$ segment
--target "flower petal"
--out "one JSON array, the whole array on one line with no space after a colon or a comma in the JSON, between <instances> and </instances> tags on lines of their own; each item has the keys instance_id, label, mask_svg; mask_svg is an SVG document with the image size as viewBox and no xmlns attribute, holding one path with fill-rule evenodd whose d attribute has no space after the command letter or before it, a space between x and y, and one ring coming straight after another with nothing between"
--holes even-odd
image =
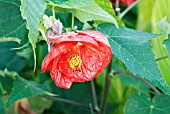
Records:
<instances>
[{"instance_id":1,"label":"flower petal","mask_svg":"<svg viewBox=\"0 0 170 114\"><path fill-rule=\"evenodd\" d=\"M95 39L90 36L84 35L79 35L73 34L75 35L61 35L52 39L51 38L49 42L51 43L62 42L68 41L71 42L76 42L74 41L78 42L76 41L81 42L88 42L98 46L97 42L94 40Z\"/></svg>"},{"instance_id":2,"label":"flower petal","mask_svg":"<svg viewBox=\"0 0 170 114\"><path fill-rule=\"evenodd\" d=\"M63 53L67 51L70 47L77 44L75 41L74 43L66 42L64 43L61 43L54 46L51 51L44 59L42 63L42 68L41 72L45 72L49 67L50 69L50 63L54 58L58 58L56 57Z\"/></svg>"},{"instance_id":3,"label":"flower petal","mask_svg":"<svg viewBox=\"0 0 170 114\"><path fill-rule=\"evenodd\" d=\"M84 35L82 34L87 35L92 37L96 40L102 42L105 44L110 47L110 45L108 41L108 39L105 35L100 32L91 30L86 30L78 32L78 35Z\"/></svg>"},{"instance_id":4,"label":"flower petal","mask_svg":"<svg viewBox=\"0 0 170 114\"><path fill-rule=\"evenodd\" d=\"M105 46L104 44L99 42L99 46L97 49L94 45L86 43L86 44L84 43L81 50L81 54L83 63L88 69L93 71L100 70L104 69L109 63L112 57L112 53L110 47L109 48L106 44Z\"/></svg>"},{"instance_id":5,"label":"flower petal","mask_svg":"<svg viewBox=\"0 0 170 114\"><path fill-rule=\"evenodd\" d=\"M62 55L61 59L60 59L58 64L59 68L60 71L62 72L68 77L72 79L74 80L72 81L78 82L82 82L89 81L96 77L98 75L98 71L96 70L97 71L92 71L88 69L82 64L80 69L78 70L74 70L71 68L70 67L68 62L68 58L73 54L75 53L78 54L80 53L79 51L81 50L78 50L75 52L75 50L72 50L72 51Z\"/></svg>"},{"instance_id":6,"label":"flower petal","mask_svg":"<svg viewBox=\"0 0 170 114\"><path fill-rule=\"evenodd\" d=\"M53 65L51 70L50 71L51 76L57 86L62 88L69 89L73 82L73 80L68 77L60 71L59 71L58 67L57 63L58 65L58 60L54 59Z\"/></svg>"}]
</instances>

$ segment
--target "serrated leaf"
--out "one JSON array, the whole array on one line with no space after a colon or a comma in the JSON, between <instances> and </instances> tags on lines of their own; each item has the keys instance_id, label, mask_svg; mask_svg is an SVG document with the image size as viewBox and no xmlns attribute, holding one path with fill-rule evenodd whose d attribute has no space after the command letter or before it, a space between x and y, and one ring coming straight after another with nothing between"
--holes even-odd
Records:
<instances>
[{"instance_id":1,"label":"serrated leaf","mask_svg":"<svg viewBox=\"0 0 170 114\"><path fill-rule=\"evenodd\" d=\"M7 108L8 107L16 101L23 98L27 97L31 97L36 96L40 94L42 94L46 92L47 92L48 88L47 85L41 85L32 81L29 81L21 77L17 76L13 84L13 88L8 100L6 104Z\"/></svg>"},{"instance_id":2,"label":"serrated leaf","mask_svg":"<svg viewBox=\"0 0 170 114\"><path fill-rule=\"evenodd\" d=\"M69 11L81 21L85 23L85 22L95 20L99 20L101 21L113 23L118 27L117 21L116 21L114 17L112 17L109 13L105 11L96 3L95 2L94 0L81 0L81 2L78 0L71 0L63 2L59 2L58 0L46 0L48 1L55 5L55 6L60 8L67 9Z\"/></svg>"},{"instance_id":3,"label":"serrated leaf","mask_svg":"<svg viewBox=\"0 0 170 114\"><path fill-rule=\"evenodd\" d=\"M46 2L45 4L44 0L20 0L21 2L20 11L21 9L21 14L24 20L25 19L27 22L26 26L29 31L28 36L30 42L32 46L34 54L34 62L35 60L34 69L36 66L36 55L35 50L36 46L37 38L39 34L39 24L42 19L42 15L44 14L46 7Z\"/></svg>"},{"instance_id":4,"label":"serrated leaf","mask_svg":"<svg viewBox=\"0 0 170 114\"><path fill-rule=\"evenodd\" d=\"M118 30L114 25L110 24L100 24L97 29L107 36L112 49L113 54L118 57L118 58L124 62L128 70L134 74L136 74L148 80L156 86L163 90L165 92L169 94L170 94L170 88L166 83L160 73L156 63L154 59L154 55L151 49L151 45L149 41L148 40L161 35L155 34L151 34L143 32L139 32L131 29L120 27Z\"/></svg>"},{"instance_id":5,"label":"serrated leaf","mask_svg":"<svg viewBox=\"0 0 170 114\"><path fill-rule=\"evenodd\" d=\"M170 16L169 18L165 17L159 21L157 25L159 29L163 31L164 32L168 33L169 35L170 31L170 23L167 22L167 18L168 19L170 20Z\"/></svg>"},{"instance_id":6,"label":"serrated leaf","mask_svg":"<svg viewBox=\"0 0 170 114\"><path fill-rule=\"evenodd\" d=\"M168 34L168 38L164 41L163 42L163 43L165 46L168 53L168 56L170 56L170 34Z\"/></svg>"},{"instance_id":7,"label":"serrated leaf","mask_svg":"<svg viewBox=\"0 0 170 114\"><path fill-rule=\"evenodd\" d=\"M164 94L158 95L157 95L152 99L148 96L144 94L132 94L134 95L130 96L125 107L125 114L169 114L170 110L169 103L170 105L170 96Z\"/></svg>"}]
</instances>

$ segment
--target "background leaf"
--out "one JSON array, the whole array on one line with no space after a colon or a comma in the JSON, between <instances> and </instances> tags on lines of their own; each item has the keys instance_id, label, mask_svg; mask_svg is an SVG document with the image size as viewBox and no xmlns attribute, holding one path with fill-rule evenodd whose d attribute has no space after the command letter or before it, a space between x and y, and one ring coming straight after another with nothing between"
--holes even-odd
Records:
<instances>
[{"instance_id":1,"label":"background leaf","mask_svg":"<svg viewBox=\"0 0 170 114\"><path fill-rule=\"evenodd\" d=\"M154 4L155 0L140 0L138 4L138 16L137 21L138 21L137 25L137 29L143 31L151 32L152 31L151 18L152 13L152 9L154 6ZM143 23L145 24L140 24Z\"/></svg>"},{"instance_id":2,"label":"background leaf","mask_svg":"<svg viewBox=\"0 0 170 114\"><path fill-rule=\"evenodd\" d=\"M8 107L16 101L23 98L27 97L31 97L41 94L46 93L44 92L48 91L48 89L47 85L41 85L32 81L25 80L24 78L17 76L16 77L16 78L13 84L13 88L8 100L6 104L7 108Z\"/></svg>"},{"instance_id":3,"label":"background leaf","mask_svg":"<svg viewBox=\"0 0 170 114\"><path fill-rule=\"evenodd\" d=\"M130 96L126 104L125 110L125 114L169 114L170 110L169 103L170 105L170 96L164 94L158 95L157 95L152 99L148 96L144 94L132 94L134 95Z\"/></svg>"},{"instance_id":4,"label":"background leaf","mask_svg":"<svg viewBox=\"0 0 170 114\"><path fill-rule=\"evenodd\" d=\"M3 97L0 95L0 112L1 114L5 114L5 106L3 101ZM2 93L1 89L2 89L0 86L0 94L3 94ZM1 87L1 82L0 85Z\"/></svg>"},{"instance_id":5,"label":"background leaf","mask_svg":"<svg viewBox=\"0 0 170 114\"><path fill-rule=\"evenodd\" d=\"M25 26L26 24L24 20L22 18L20 14L21 14L19 9L20 3L20 1L18 0L12 0L14 1L8 0L1 0L0 3L0 16L1 14L0 19L0 38L9 37L20 38L22 42L21 43L21 44L26 42L27 40L27 35L26 37L27 33L26 26Z\"/></svg>"},{"instance_id":6,"label":"background leaf","mask_svg":"<svg viewBox=\"0 0 170 114\"><path fill-rule=\"evenodd\" d=\"M170 34L169 34L167 39L164 41L163 42L163 43L165 46L168 53L168 56L170 56Z\"/></svg>"},{"instance_id":7,"label":"background leaf","mask_svg":"<svg viewBox=\"0 0 170 114\"><path fill-rule=\"evenodd\" d=\"M115 11L113 9L112 3L108 0L95 0L95 1L100 7L111 15L115 18L118 24L118 25L123 26L124 26L124 24L121 20L120 18L115 15Z\"/></svg>"},{"instance_id":8,"label":"background leaf","mask_svg":"<svg viewBox=\"0 0 170 114\"><path fill-rule=\"evenodd\" d=\"M29 31L28 36L30 42L32 46L34 54L35 63L34 67L36 67L36 56L35 51L37 39L37 37L39 34L39 24L42 19L42 15L44 14L46 7L46 2L45 4L44 0L36 0L38 1L32 0L21 0L21 4L20 8L23 19L25 19L27 22L26 26Z\"/></svg>"},{"instance_id":9,"label":"background leaf","mask_svg":"<svg viewBox=\"0 0 170 114\"><path fill-rule=\"evenodd\" d=\"M157 39L153 39L152 42L152 47L154 52L156 56L156 59L162 58L165 59L161 59L157 61L159 69L160 69L162 74L166 81L170 84L170 79L169 75L170 73L169 67L170 69L170 56L169 58L165 58L163 57L169 56L168 55L167 52L165 48L162 44L163 40L164 40L168 37L166 35L161 37L160 37ZM157 24L162 18L166 16L170 16L170 11L169 13L170 7L168 6L170 3L170 1L168 0L163 0L165 1L160 0L156 0L158 1L155 1L153 9L152 14L151 20L153 29L151 30L155 33L160 33L161 31L157 28Z\"/></svg>"},{"instance_id":10,"label":"background leaf","mask_svg":"<svg viewBox=\"0 0 170 114\"><path fill-rule=\"evenodd\" d=\"M152 34L141 32L136 31L134 30L121 27L118 30L114 25L108 24L102 24L98 26L97 30L101 31L104 34L109 38L109 42L111 46L113 54L118 57L118 58L124 62L128 70L134 74L140 75L141 77L146 79L148 80L156 86L163 90L165 92L170 94L170 89L168 85L166 85L166 83L160 73L156 63L154 59L154 55L150 47L151 46L148 40L149 40L160 35L156 34Z\"/></svg>"},{"instance_id":11,"label":"background leaf","mask_svg":"<svg viewBox=\"0 0 170 114\"><path fill-rule=\"evenodd\" d=\"M168 17L165 17L159 21L157 25L159 29L163 31L164 32L168 33L169 35L170 31L170 23L167 22L167 18L170 22L170 17L166 18Z\"/></svg>"},{"instance_id":12,"label":"background leaf","mask_svg":"<svg viewBox=\"0 0 170 114\"><path fill-rule=\"evenodd\" d=\"M109 13L104 10L96 3L95 2L94 0L81 0L81 2L78 1L80 0L71 0L63 2L61 2L57 0L46 0L53 3L52 4L56 6L57 7L61 8L66 9L69 11L81 21L85 23L85 22L94 20L98 20L106 22L114 23L117 27L118 26L117 22L114 17L109 14Z\"/></svg>"},{"instance_id":13,"label":"background leaf","mask_svg":"<svg viewBox=\"0 0 170 114\"><path fill-rule=\"evenodd\" d=\"M20 39L21 41L20 45L21 45L28 41L27 38L26 22L23 20L20 14L21 14L19 9L20 3L20 1L18 0L12 0L14 1L8 0L1 0L0 3L0 40L1 41L5 38L16 38L18 42ZM16 43L4 42L0 42L0 56L1 54L0 61L0 69L3 70L6 68L8 68L8 70L17 71L21 70L25 65L26 64L26 60L21 57L16 55L16 52L18 51L12 51L9 49L20 46ZM18 62L19 61L21 62Z\"/></svg>"}]
</instances>

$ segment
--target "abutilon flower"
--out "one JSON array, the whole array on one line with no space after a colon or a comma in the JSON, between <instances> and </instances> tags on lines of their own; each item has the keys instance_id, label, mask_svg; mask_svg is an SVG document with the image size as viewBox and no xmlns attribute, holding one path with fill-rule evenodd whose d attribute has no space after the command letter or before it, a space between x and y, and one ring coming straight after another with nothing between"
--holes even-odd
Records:
<instances>
[{"instance_id":1,"label":"abutilon flower","mask_svg":"<svg viewBox=\"0 0 170 114\"><path fill-rule=\"evenodd\" d=\"M48 55L45 57L42 63L42 68L41 72L45 72L48 69L50 69L50 74L56 85L62 88L69 89L73 82L82 82L89 81L93 79L108 65L111 60L112 56L112 52L106 36L101 33L97 31L88 30L82 31L81 31L77 33L73 32L68 32L64 34L59 36L55 36L55 38L48 39L50 43L55 44L52 48Z\"/></svg>"}]
</instances>

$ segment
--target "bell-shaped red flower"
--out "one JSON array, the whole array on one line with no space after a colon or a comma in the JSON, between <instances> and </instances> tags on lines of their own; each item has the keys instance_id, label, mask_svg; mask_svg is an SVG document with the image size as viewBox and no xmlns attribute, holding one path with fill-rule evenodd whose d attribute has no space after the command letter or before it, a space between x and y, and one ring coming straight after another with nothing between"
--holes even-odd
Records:
<instances>
[{"instance_id":1,"label":"bell-shaped red flower","mask_svg":"<svg viewBox=\"0 0 170 114\"><path fill-rule=\"evenodd\" d=\"M50 52L44 59L42 63L42 71L40 72L44 72L48 69L50 69L50 73L52 78L55 82L56 85L62 88L69 89L73 82L82 82L89 81L95 78L109 63L112 57L112 52L106 36L101 33L97 31L86 30L77 33L71 32L72 33L67 33L63 35L57 36L56 37L49 40L50 43L56 43L52 48Z\"/></svg>"}]
</instances>

